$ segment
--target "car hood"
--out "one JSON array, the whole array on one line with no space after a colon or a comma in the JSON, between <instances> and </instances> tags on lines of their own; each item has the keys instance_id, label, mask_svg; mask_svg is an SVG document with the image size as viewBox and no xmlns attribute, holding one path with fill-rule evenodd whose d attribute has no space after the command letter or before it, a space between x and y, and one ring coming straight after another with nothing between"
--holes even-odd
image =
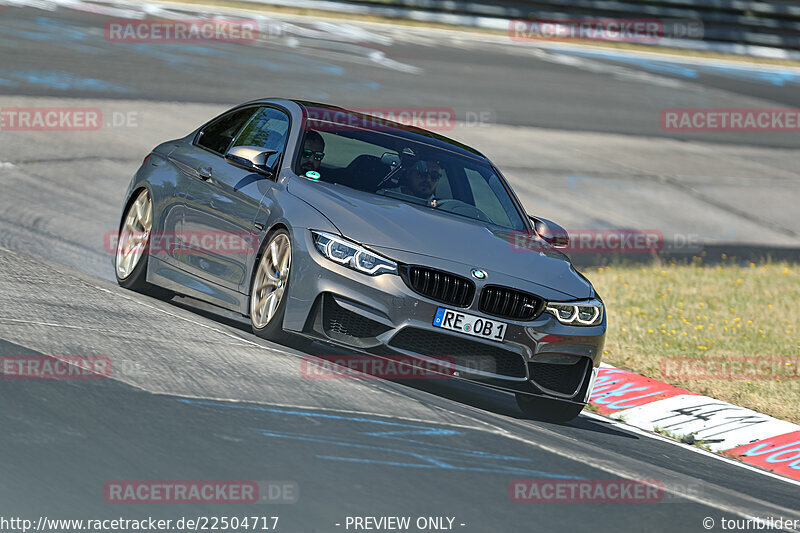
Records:
<instances>
[{"instance_id":1,"label":"car hood","mask_svg":"<svg viewBox=\"0 0 800 533\"><path fill-rule=\"evenodd\" d=\"M424 255L456 262L475 268L500 273L559 291L572 298L589 298L595 295L590 283L576 271L566 256L538 240L535 247L514 245L517 235L528 237L520 232L489 227L478 221L390 198L364 192L338 185L298 178L292 179L288 187L289 192L305 201L325 215L339 230L342 235L390 256L392 250Z\"/></svg>"}]
</instances>

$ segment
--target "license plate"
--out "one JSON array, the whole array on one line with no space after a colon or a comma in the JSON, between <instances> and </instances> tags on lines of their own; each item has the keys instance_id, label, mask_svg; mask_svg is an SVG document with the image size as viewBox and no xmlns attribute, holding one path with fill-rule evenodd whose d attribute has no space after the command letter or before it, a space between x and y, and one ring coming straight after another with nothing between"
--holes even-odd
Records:
<instances>
[{"instance_id":1,"label":"license plate","mask_svg":"<svg viewBox=\"0 0 800 533\"><path fill-rule=\"evenodd\" d=\"M507 328L507 324L503 322L488 319L440 307L437 310L433 320L433 326L462 333L469 335L492 340L502 342Z\"/></svg>"}]
</instances>

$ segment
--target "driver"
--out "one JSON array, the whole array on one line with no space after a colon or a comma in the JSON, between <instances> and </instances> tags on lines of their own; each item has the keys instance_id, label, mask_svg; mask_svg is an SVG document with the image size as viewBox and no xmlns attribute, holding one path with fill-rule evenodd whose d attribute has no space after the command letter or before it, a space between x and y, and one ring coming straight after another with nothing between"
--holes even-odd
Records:
<instances>
[{"instance_id":1,"label":"driver","mask_svg":"<svg viewBox=\"0 0 800 533\"><path fill-rule=\"evenodd\" d=\"M400 181L400 186L390 190L422 199L430 201L433 199L433 194L442 175L442 170L438 161L428 160L418 160L411 168Z\"/></svg>"},{"instance_id":2,"label":"driver","mask_svg":"<svg viewBox=\"0 0 800 533\"><path fill-rule=\"evenodd\" d=\"M321 135L317 131L309 130L306 133L298 164L298 175L304 175L309 171L318 171L325 154L324 153L325 144Z\"/></svg>"}]
</instances>

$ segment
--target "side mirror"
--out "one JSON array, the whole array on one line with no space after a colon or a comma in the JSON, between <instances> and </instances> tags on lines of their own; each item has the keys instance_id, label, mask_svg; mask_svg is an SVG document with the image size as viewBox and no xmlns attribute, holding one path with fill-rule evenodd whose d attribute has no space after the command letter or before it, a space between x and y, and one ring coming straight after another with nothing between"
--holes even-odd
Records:
<instances>
[{"instance_id":1,"label":"side mirror","mask_svg":"<svg viewBox=\"0 0 800 533\"><path fill-rule=\"evenodd\" d=\"M267 177L272 178L275 174L275 170L266 165L268 158L278 152L274 150L267 150L254 146L238 146L230 149L224 156L226 161L231 164L240 168L261 174Z\"/></svg>"},{"instance_id":2,"label":"side mirror","mask_svg":"<svg viewBox=\"0 0 800 533\"><path fill-rule=\"evenodd\" d=\"M570 241L568 232L564 228L549 220L531 216L530 218L533 223L535 232L546 242L557 248L564 248L568 247Z\"/></svg>"}]
</instances>

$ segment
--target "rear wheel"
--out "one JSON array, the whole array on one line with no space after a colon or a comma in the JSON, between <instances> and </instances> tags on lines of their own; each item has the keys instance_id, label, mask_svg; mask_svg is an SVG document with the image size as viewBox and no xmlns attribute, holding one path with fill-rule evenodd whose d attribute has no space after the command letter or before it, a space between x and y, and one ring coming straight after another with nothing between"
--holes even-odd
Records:
<instances>
[{"instance_id":1,"label":"rear wheel","mask_svg":"<svg viewBox=\"0 0 800 533\"><path fill-rule=\"evenodd\" d=\"M292 261L292 248L288 232L282 228L272 233L258 261L253 277L250 294L250 304L249 309L252 329L255 334L263 338L274 341L285 340L289 337L282 329L283 320L288 294L287 290Z\"/></svg>"},{"instance_id":2,"label":"rear wheel","mask_svg":"<svg viewBox=\"0 0 800 533\"><path fill-rule=\"evenodd\" d=\"M150 235L152 228L153 208L151 199L147 189L142 189L130 204L125 215L118 237L118 242L115 255L115 273L118 284L124 288L158 297L167 299L173 296L172 292L156 287L146 282L146 275L150 244Z\"/></svg>"},{"instance_id":3,"label":"rear wheel","mask_svg":"<svg viewBox=\"0 0 800 533\"><path fill-rule=\"evenodd\" d=\"M577 417L583 409L583 405L566 402L524 394L516 394L516 400L519 407L529 418L548 422L561 423L569 422Z\"/></svg>"}]
</instances>

